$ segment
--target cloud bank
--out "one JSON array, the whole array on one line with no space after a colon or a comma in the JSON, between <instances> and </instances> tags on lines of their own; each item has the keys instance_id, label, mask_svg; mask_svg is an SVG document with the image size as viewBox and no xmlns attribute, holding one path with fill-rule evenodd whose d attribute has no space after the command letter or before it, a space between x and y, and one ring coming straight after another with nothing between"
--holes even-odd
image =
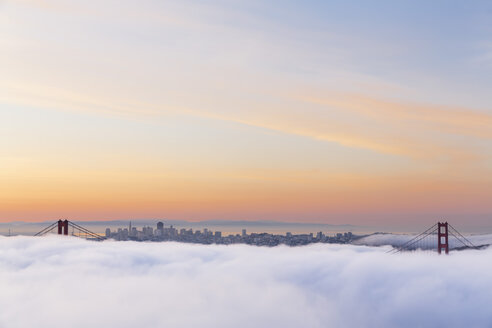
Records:
<instances>
[{"instance_id":1,"label":"cloud bank","mask_svg":"<svg viewBox=\"0 0 492 328\"><path fill-rule=\"evenodd\" d=\"M420 253L388 255L385 247L375 248L362 246L318 245L294 248L283 247L267 248L244 246L207 246L171 243L95 242L54 236L44 238L22 237L0 237L0 327L298 327L474 327L492 326L492 314L487 306L492 300L492 281L490 277L492 250L456 252L449 256Z\"/></svg>"}]
</instances>

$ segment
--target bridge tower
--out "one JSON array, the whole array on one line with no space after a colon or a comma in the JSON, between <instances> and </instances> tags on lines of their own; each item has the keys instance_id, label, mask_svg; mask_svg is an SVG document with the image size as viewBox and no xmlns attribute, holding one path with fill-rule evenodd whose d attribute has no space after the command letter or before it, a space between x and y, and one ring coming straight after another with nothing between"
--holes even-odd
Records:
<instances>
[{"instance_id":1,"label":"bridge tower","mask_svg":"<svg viewBox=\"0 0 492 328\"><path fill-rule=\"evenodd\" d=\"M60 235L62 234L62 230L64 235L68 235L68 220L63 220L65 221L59 220L58 223L58 234Z\"/></svg>"},{"instance_id":2,"label":"bridge tower","mask_svg":"<svg viewBox=\"0 0 492 328\"><path fill-rule=\"evenodd\" d=\"M440 255L443 249L445 252L445 254L449 254L448 234L448 224L449 223L445 222L444 223L438 222L438 252Z\"/></svg>"}]
</instances>

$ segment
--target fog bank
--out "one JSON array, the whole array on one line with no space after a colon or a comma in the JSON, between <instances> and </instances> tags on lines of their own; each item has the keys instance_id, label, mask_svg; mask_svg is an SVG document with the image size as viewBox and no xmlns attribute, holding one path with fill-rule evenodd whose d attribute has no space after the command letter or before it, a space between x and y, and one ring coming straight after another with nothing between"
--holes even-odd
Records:
<instances>
[{"instance_id":1,"label":"fog bank","mask_svg":"<svg viewBox=\"0 0 492 328\"><path fill-rule=\"evenodd\" d=\"M449 327L487 327L492 325L492 313L488 306L492 301L492 250L454 252L449 256L415 252L395 255L386 254L388 247L375 247L321 244L290 248L284 246L269 248L235 245L231 246L182 244L177 243L91 242L72 237L50 236L46 237L0 237L0 327L278 327L433 327L441 325Z\"/></svg>"}]
</instances>

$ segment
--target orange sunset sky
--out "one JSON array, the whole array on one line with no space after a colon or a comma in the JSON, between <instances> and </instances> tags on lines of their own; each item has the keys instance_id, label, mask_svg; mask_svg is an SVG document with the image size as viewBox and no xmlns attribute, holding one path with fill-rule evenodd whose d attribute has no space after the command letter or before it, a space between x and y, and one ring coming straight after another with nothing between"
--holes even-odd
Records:
<instances>
[{"instance_id":1,"label":"orange sunset sky","mask_svg":"<svg viewBox=\"0 0 492 328\"><path fill-rule=\"evenodd\" d=\"M492 11L485 1L465 6L450 1L445 9L430 2L400 3L389 9L379 4L307 1L303 4L291 2L234 1L230 2L152 1L6 1L0 1L0 221L42 221L63 217L80 220L136 219L140 218L258 220L368 225L419 226L441 219L477 227L492 225Z\"/></svg>"}]
</instances>

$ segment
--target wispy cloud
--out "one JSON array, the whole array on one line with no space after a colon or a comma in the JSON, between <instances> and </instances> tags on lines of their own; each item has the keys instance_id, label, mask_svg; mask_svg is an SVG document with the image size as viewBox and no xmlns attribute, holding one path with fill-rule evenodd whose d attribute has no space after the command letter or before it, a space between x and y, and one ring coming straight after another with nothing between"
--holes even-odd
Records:
<instances>
[{"instance_id":1,"label":"wispy cloud","mask_svg":"<svg viewBox=\"0 0 492 328\"><path fill-rule=\"evenodd\" d=\"M392 123L398 126L405 125L452 134L468 135L486 139L492 139L492 132L490 128L492 125L492 114L464 108L455 108L447 106L443 106L408 103L384 100L362 95L352 94L334 94L330 97L322 98L307 98L306 101L322 105L348 110L371 118L378 121L383 121L387 123Z\"/></svg>"},{"instance_id":2,"label":"wispy cloud","mask_svg":"<svg viewBox=\"0 0 492 328\"><path fill-rule=\"evenodd\" d=\"M300 101L321 106L322 108L308 115L304 108L293 100L294 105L270 107L264 104L256 104L244 111L225 111L220 107L216 111L210 110L210 104L205 104L206 109L189 106L185 103L179 106L156 102L151 102L126 96L117 97L110 94L104 99L99 95L83 94L67 90L62 87L54 87L21 83L15 85L3 83L0 98L4 103L41 107L62 110L72 110L139 119L153 119L170 115L187 115L237 123L339 144L349 147L367 149L382 153L421 158L449 157L459 161L477 159L477 150L443 141L443 134L463 135L488 140L492 138L492 134L489 128L492 124L492 115L472 110L391 102L360 95L337 95L323 99L302 97ZM353 118L353 122L336 118L344 115ZM359 116L368 121L364 124L357 122Z\"/></svg>"},{"instance_id":3,"label":"wispy cloud","mask_svg":"<svg viewBox=\"0 0 492 328\"><path fill-rule=\"evenodd\" d=\"M278 29L291 37L295 31L282 22L258 18L236 9L218 4L200 5L200 15L188 10L197 4L189 3L150 4L136 9L131 3L118 4L118 17L113 18L113 6L85 4L83 10L74 11L76 25L67 28L80 37L78 27L87 26L89 16L104 28L104 33L88 30L94 39L86 50L70 38L62 45L45 36L19 53L18 45L29 40L38 40L31 31L10 22L8 26L14 33L4 33L4 39L10 40L4 54L0 54L6 74L0 77L0 99L5 103L90 112L136 118L172 115L189 115L233 122L334 143L353 148L369 149L376 152L432 161L446 159L462 163L484 156L484 151L473 138L486 139L490 144L492 116L486 111L393 100L389 97L369 95L360 90L374 90L374 84L394 89L397 82L382 78L370 85L350 68L337 69L337 65L345 63L341 55L330 56L343 48L339 43L317 37L306 45L301 42L299 36L276 39ZM150 44L138 36L138 46L130 47L104 23L109 19L116 26L153 40ZM311 67L301 75L310 74L312 80L297 79L286 71L296 71L303 67ZM58 2L32 1L32 5L51 8ZM64 36L58 29L52 27L43 32L54 32L57 39ZM325 86L323 74L332 74L336 78ZM457 141L456 136L472 137L468 142ZM267 27L268 33L254 27L254 23ZM303 45L309 47L310 53L297 48ZM314 44L322 41L328 44L321 47ZM37 57L28 56L29 52L37 52ZM320 70L322 74L313 74L312 69ZM230 24L233 18L240 23ZM309 91L317 84L316 92ZM111 47L101 47L108 42ZM206 43L201 37L206 34ZM104 56L99 55L104 48Z\"/></svg>"}]
</instances>

